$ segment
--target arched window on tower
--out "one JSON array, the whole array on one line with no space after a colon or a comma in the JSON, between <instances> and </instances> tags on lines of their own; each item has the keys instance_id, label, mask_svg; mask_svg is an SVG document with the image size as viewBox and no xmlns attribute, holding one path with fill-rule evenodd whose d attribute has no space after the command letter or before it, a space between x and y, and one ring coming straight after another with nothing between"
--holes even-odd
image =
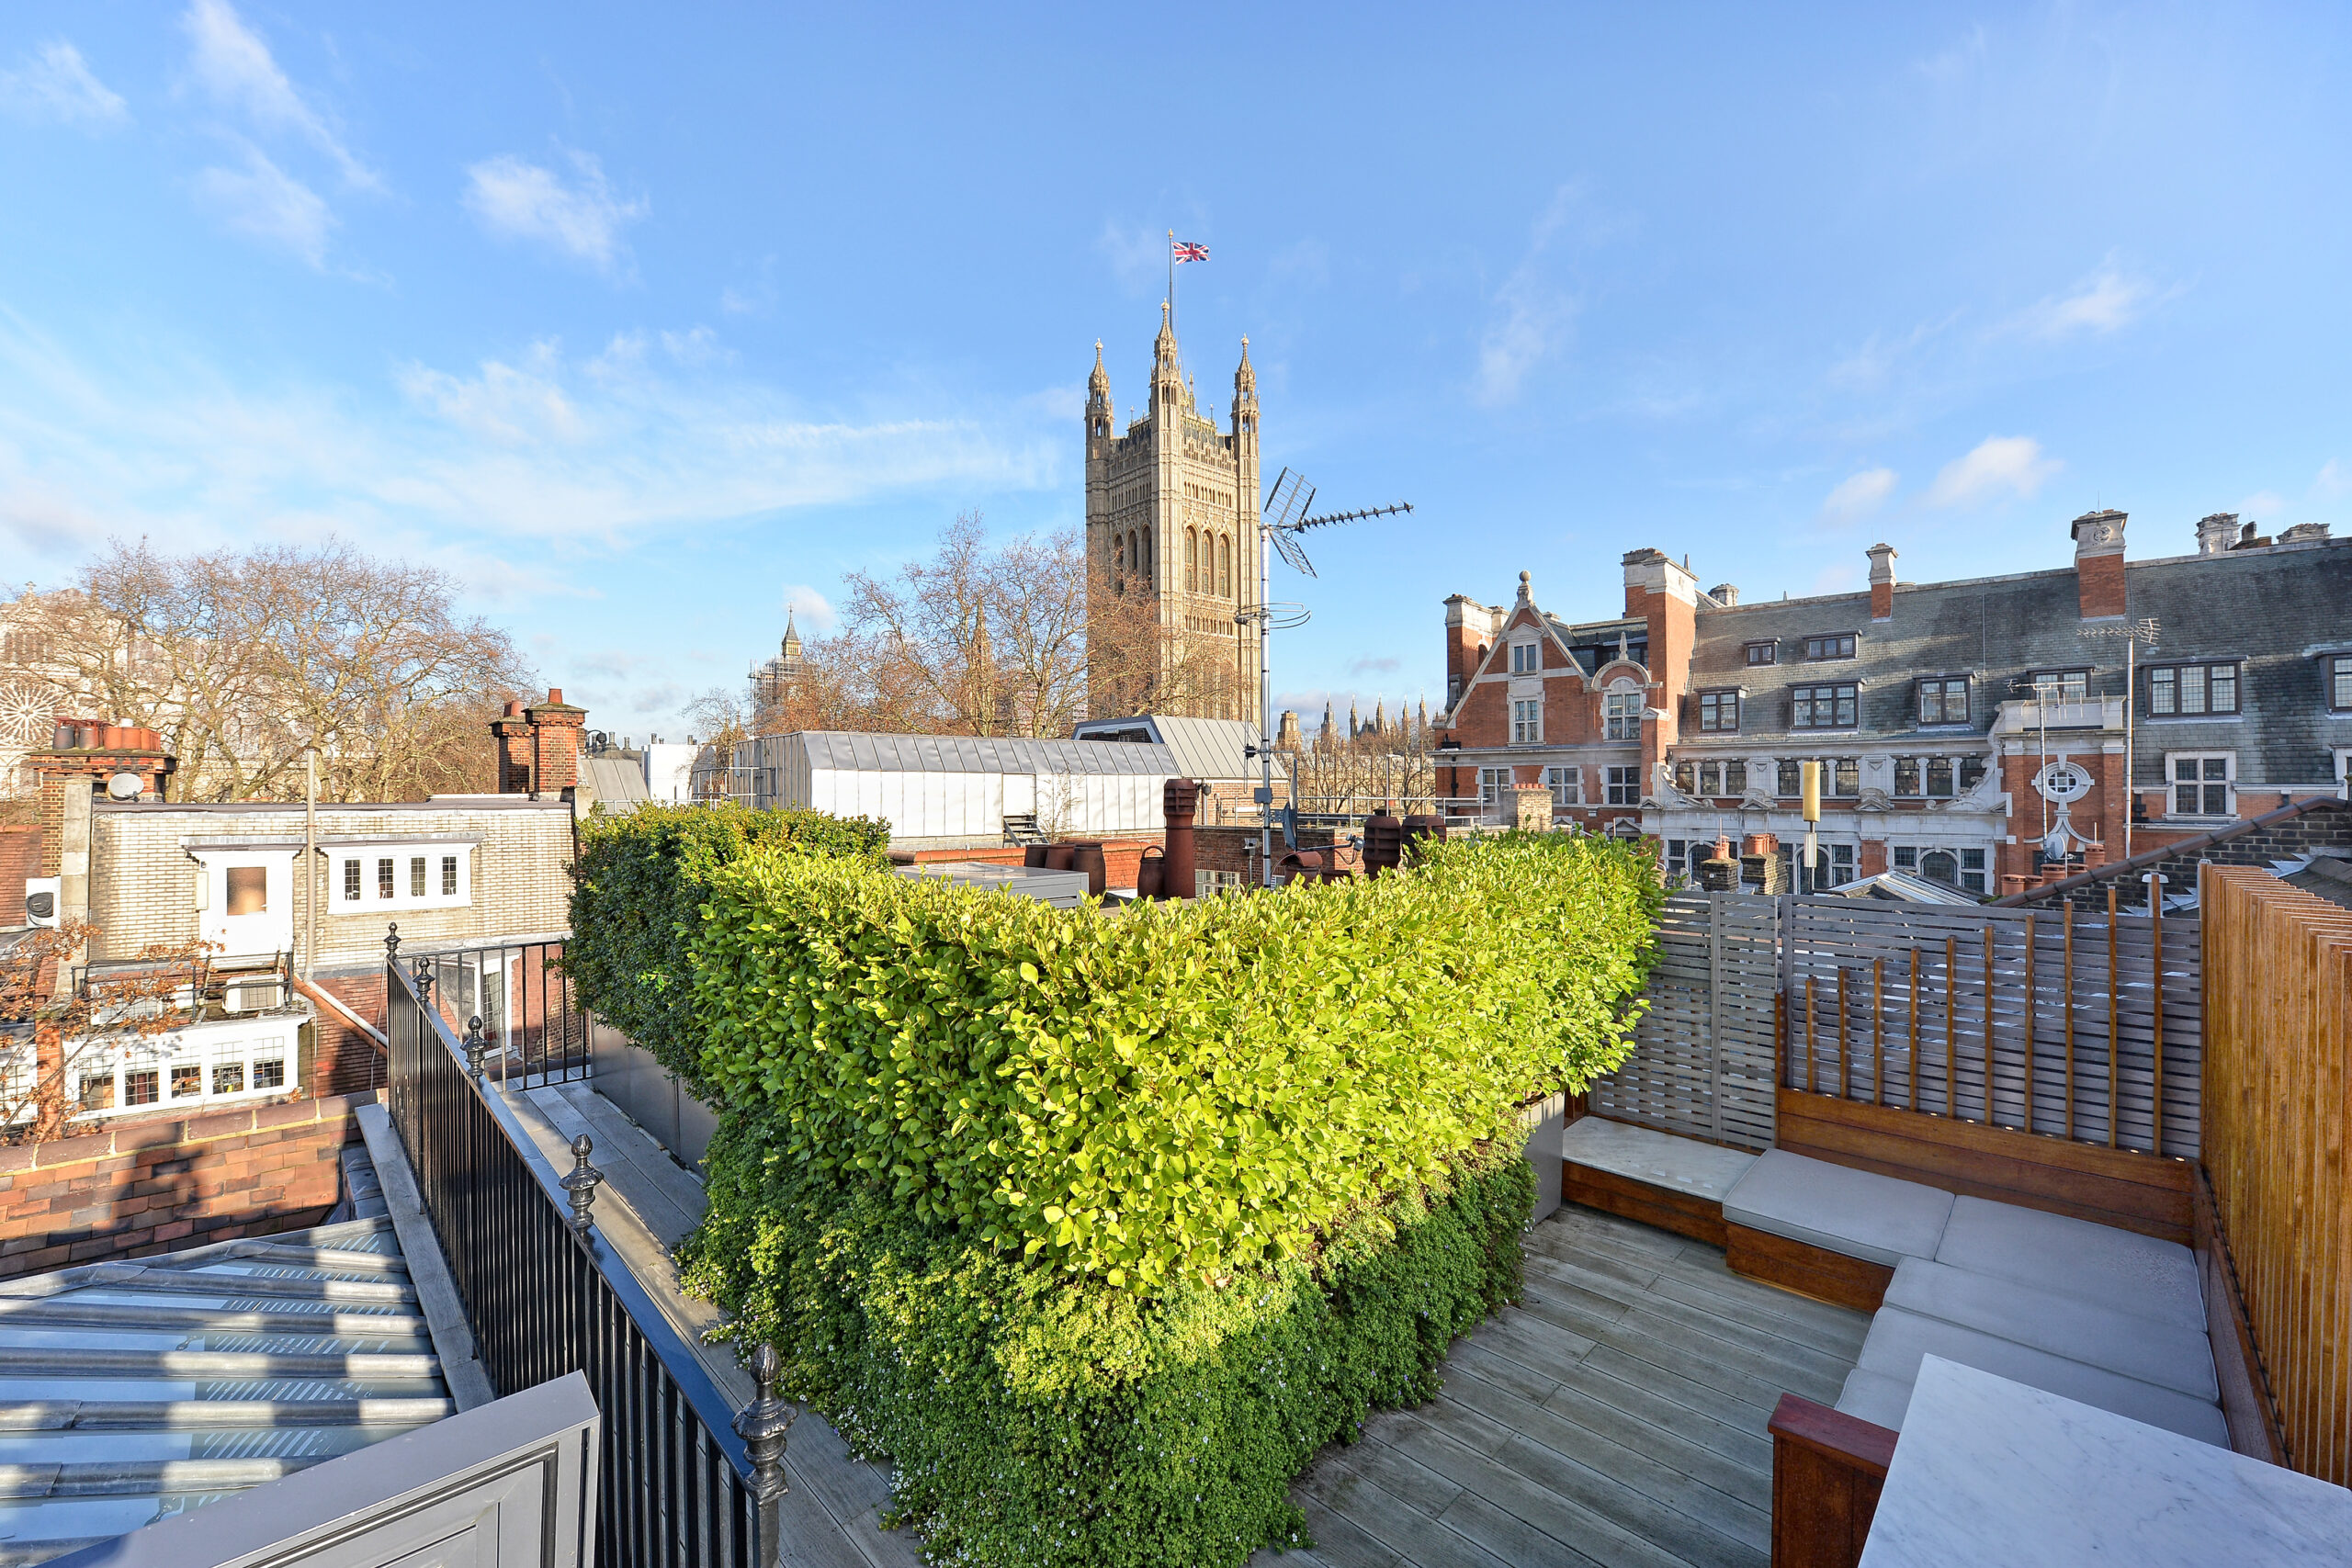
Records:
<instances>
[{"instance_id":1,"label":"arched window on tower","mask_svg":"<svg viewBox=\"0 0 2352 1568\"><path fill-rule=\"evenodd\" d=\"M1189 527L1186 532L1185 549L1185 590L1189 592L1197 591L1199 583L1198 562L1198 534Z\"/></svg>"}]
</instances>

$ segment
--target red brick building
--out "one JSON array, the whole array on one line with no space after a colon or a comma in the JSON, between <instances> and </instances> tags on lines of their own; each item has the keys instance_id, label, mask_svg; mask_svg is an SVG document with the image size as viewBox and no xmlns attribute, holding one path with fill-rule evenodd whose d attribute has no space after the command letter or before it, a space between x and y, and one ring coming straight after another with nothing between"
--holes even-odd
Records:
<instances>
[{"instance_id":1,"label":"red brick building","mask_svg":"<svg viewBox=\"0 0 2352 1568\"><path fill-rule=\"evenodd\" d=\"M1604 619L1566 620L1540 607L1525 573L1512 604L1493 608L1458 593L1446 601L1447 711L1441 720L1441 788L1486 800L1498 820L1511 786L1548 786L1557 822L1657 838L1673 870L1687 871L1721 837L1754 852L1789 854L1804 835L1796 800L1801 761L1823 763L1823 879L1837 884L1894 866L1986 896L2062 870L2098 865L2274 809L2288 800L2344 790L2352 739L2352 547L2309 525L2271 539L2223 513L2199 522L2194 554L2127 560L2125 513L2107 510L2074 520L2072 568L1921 584L1898 581L1893 547L1872 546L1867 592L1743 604L1733 584L1702 592L1689 567L1647 547L1623 556L1623 614Z\"/></svg>"}]
</instances>

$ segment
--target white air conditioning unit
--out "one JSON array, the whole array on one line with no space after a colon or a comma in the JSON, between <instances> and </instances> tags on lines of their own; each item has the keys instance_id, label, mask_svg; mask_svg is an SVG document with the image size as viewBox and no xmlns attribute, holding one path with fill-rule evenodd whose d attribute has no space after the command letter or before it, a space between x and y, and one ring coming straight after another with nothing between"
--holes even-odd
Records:
<instances>
[{"instance_id":1,"label":"white air conditioning unit","mask_svg":"<svg viewBox=\"0 0 2352 1568\"><path fill-rule=\"evenodd\" d=\"M56 928L61 924L62 878L56 877L26 878L25 885L25 919L27 924L36 927Z\"/></svg>"},{"instance_id":2,"label":"white air conditioning unit","mask_svg":"<svg viewBox=\"0 0 2352 1568\"><path fill-rule=\"evenodd\" d=\"M260 1011L280 1005L282 984L276 977L231 982L223 987L223 1010L231 1014L243 1014Z\"/></svg>"}]
</instances>

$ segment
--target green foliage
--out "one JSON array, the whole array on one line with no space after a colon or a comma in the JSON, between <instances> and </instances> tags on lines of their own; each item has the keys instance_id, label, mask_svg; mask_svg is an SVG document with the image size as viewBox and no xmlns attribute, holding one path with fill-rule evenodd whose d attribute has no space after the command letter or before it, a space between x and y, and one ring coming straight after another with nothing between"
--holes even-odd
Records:
<instances>
[{"instance_id":1,"label":"green foliage","mask_svg":"<svg viewBox=\"0 0 2352 1568\"><path fill-rule=\"evenodd\" d=\"M763 1146L810 1181L875 1196L918 1224L953 1232L1070 1276L1150 1296L1300 1258L1350 1215L1378 1230L1385 1201L1441 1181L1464 1150L1516 1133L1516 1106L1563 1086L1577 1090L1623 1059L1651 947L1658 883L1645 855L1604 839L1516 835L1436 846L1405 874L1208 901L1076 911L755 848L700 877L708 903L691 943L700 1058L690 1072L718 1101L762 1122ZM668 932L689 919L675 901L659 908L664 1039L688 1027Z\"/></svg>"},{"instance_id":2,"label":"green foliage","mask_svg":"<svg viewBox=\"0 0 2352 1568\"><path fill-rule=\"evenodd\" d=\"M1447 1344L1521 1289L1519 1235L1533 1203L1533 1179L1517 1137L1464 1151L1428 1185L1340 1222L1313 1264L1295 1260L1250 1273L1221 1289L1188 1280L1156 1300L1032 1267L963 1232L919 1224L877 1187L843 1188L813 1173L770 1121L729 1115L707 1161L710 1217L681 1253L688 1285L733 1311L732 1338L777 1345L788 1391L809 1401L860 1450L894 1458L900 1517L922 1529L929 1560L1006 1568L1202 1568L1242 1563L1260 1544L1306 1544L1288 1483L1321 1445L1351 1438L1370 1410L1427 1399Z\"/></svg>"},{"instance_id":3,"label":"green foliage","mask_svg":"<svg viewBox=\"0 0 2352 1568\"><path fill-rule=\"evenodd\" d=\"M880 865L888 839L888 824L862 818L845 819L813 811L758 810L723 802L707 806L643 805L626 814L594 814L582 825L564 963L587 1006L695 1087L700 1036L693 1022L688 942L699 921L713 872L757 849L775 854L826 857Z\"/></svg>"}]
</instances>

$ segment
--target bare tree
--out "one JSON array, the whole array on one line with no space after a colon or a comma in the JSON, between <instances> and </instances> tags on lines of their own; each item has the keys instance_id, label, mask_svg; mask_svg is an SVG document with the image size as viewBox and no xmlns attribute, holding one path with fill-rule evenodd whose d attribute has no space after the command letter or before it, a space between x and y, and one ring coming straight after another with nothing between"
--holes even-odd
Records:
<instances>
[{"instance_id":1,"label":"bare tree","mask_svg":"<svg viewBox=\"0 0 2352 1568\"><path fill-rule=\"evenodd\" d=\"M199 939L143 948L135 964L118 967L108 976L61 988L54 983L59 968L87 950L97 928L70 919L55 928L34 930L0 953L0 1139L44 1140L57 1138L79 1106L67 1093L72 1075L103 1062L116 1043L131 1039L153 1039L178 1028L191 1017L185 1003L199 982L202 961L212 946Z\"/></svg>"},{"instance_id":2,"label":"bare tree","mask_svg":"<svg viewBox=\"0 0 2352 1568\"><path fill-rule=\"evenodd\" d=\"M532 684L531 671L503 631L457 612L455 581L435 569L372 558L344 542L170 557L118 542L85 569L74 587L17 604L11 617L47 660L40 676L94 716L160 729L179 763L168 788L173 798L228 801L285 795L299 787L305 748L320 748L322 792L328 799L387 800L492 784L482 729L505 697Z\"/></svg>"}]
</instances>

